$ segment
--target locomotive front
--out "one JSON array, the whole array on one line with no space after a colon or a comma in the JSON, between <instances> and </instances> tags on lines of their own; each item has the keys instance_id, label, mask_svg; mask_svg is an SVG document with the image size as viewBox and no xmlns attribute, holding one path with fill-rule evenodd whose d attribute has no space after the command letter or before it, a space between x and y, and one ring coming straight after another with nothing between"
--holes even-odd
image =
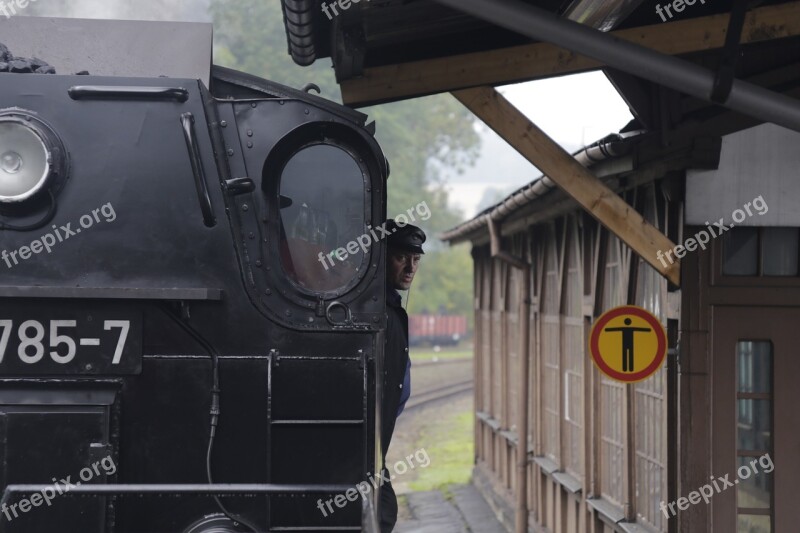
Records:
<instances>
[{"instance_id":1,"label":"locomotive front","mask_svg":"<svg viewBox=\"0 0 800 533\"><path fill-rule=\"evenodd\" d=\"M0 336L0 485L4 490L0 513L0 531L99 533L211 532L359 530L374 517L375 492L353 491L379 464L378 401L385 321L385 254L381 242L355 248L352 242L385 219L387 165L364 115L312 95L229 69L212 66L209 88L199 79L0 73ZM345 494L349 503L332 514L320 513L317 502Z\"/></svg>"}]
</instances>

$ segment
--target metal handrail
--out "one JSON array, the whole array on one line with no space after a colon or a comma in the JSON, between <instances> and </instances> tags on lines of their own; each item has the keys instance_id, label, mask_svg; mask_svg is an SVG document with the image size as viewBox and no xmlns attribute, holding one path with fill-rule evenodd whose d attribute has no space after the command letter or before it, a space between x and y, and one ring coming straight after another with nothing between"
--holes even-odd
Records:
<instances>
[{"instance_id":1,"label":"metal handrail","mask_svg":"<svg viewBox=\"0 0 800 533\"><path fill-rule=\"evenodd\" d=\"M371 499L367 497L362 497L362 533L380 533L380 529L376 513Z\"/></svg>"}]
</instances>

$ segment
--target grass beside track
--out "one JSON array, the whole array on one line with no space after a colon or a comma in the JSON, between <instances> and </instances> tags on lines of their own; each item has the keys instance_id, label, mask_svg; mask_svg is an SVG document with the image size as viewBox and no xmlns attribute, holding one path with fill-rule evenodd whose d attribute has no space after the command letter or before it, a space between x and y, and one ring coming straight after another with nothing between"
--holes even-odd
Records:
<instances>
[{"instance_id":1,"label":"grass beside track","mask_svg":"<svg viewBox=\"0 0 800 533\"><path fill-rule=\"evenodd\" d=\"M419 469L417 478L410 484L410 488L415 491L446 490L449 485L469 483L472 471L474 458L473 428L474 418L470 405L468 410L449 414L438 424L421 435L417 447L425 447L431 460L430 468Z\"/></svg>"}]
</instances>

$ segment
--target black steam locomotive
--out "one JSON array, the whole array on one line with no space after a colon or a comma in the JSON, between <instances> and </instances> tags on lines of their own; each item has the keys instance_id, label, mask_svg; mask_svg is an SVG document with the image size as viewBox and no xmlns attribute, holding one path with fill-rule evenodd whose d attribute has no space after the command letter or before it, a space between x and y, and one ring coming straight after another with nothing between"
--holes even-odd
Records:
<instances>
[{"instance_id":1,"label":"black steam locomotive","mask_svg":"<svg viewBox=\"0 0 800 533\"><path fill-rule=\"evenodd\" d=\"M343 246L385 219L388 166L364 115L314 95L214 65L209 86L196 79L113 77L0 72L0 488L0 531L95 533L233 533L253 531L367 531L374 526L376 491L353 490L380 466L379 403L385 317L385 252L383 243L342 255ZM331 514L318 505L338 496L348 500Z\"/></svg>"}]
</instances>

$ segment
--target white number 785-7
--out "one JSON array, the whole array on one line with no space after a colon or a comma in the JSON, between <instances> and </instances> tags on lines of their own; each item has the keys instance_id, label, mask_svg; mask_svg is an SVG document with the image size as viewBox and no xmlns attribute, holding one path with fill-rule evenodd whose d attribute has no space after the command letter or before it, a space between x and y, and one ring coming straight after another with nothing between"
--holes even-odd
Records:
<instances>
[{"instance_id":1,"label":"white number 785-7","mask_svg":"<svg viewBox=\"0 0 800 533\"><path fill-rule=\"evenodd\" d=\"M112 360L112 364L119 364L130 329L130 321L126 320L106 320L104 323L104 330L109 331L113 328L120 328L120 333ZM2 363L9 341L12 329L12 320L4 319L0 321L0 363ZM69 337L57 335L57 328L51 328L51 336L54 340L63 339L59 342L65 342L72 343L73 349L65 358L69 358L59 362L66 362L74 356L74 342ZM70 321L54 321L60 326L74 326L74 322ZM55 361L59 357L57 352L50 352ZM69 323L59 323L61 322L71 322ZM67 341L62 340L67 338Z\"/></svg>"}]
</instances>

